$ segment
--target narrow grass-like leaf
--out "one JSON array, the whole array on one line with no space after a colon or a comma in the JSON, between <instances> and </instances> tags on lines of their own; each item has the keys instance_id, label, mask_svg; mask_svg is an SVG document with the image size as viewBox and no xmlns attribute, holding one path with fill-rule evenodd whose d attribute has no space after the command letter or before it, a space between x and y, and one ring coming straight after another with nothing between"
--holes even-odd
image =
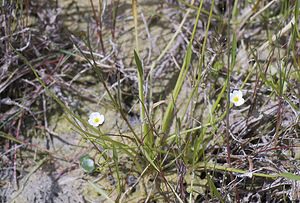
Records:
<instances>
[{"instance_id":1,"label":"narrow grass-like leaf","mask_svg":"<svg viewBox=\"0 0 300 203\"><path fill-rule=\"evenodd\" d=\"M147 123L146 118L145 98L144 95L144 87L143 89L144 81L143 66L139 56L138 55L138 54L135 49L134 52L134 56L137 67L138 73L138 80L139 92L140 110L140 117L143 127L143 134L145 138L144 142L146 146L151 147L153 146L153 134Z\"/></svg>"},{"instance_id":2,"label":"narrow grass-like leaf","mask_svg":"<svg viewBox=\"0 0 300 203\"><path fill-rule=\"evenodd\" d=\"M147 151L149 150L144 150L144 152L143 152L150 165L158 172L160 172L160 171L154 162L155 157L153 160L152 155L150 156Z\"/></svg>"},{"instance_id":3,"label":"narrow grass-like leaf","mask_svg":"<svg viewBox=\"0 0 300 203\"><path fill-rule=\"evenodd\" d=\"M184 62L182 67L178 78L174 89L172 95L172 100L174 100L170 102L168 106L165 114L163 119L162 128L162 132L165 133L168 131L172 120L174 107L175 104L174 104L177 100L179 93L185 80L186 75L188 71L188 68L190 64L192 51L191 48L191 43L189 43L185 57Z\"/></svg>"},{"instance_id":4,"label":"narrow grass-like leaf","mask_svg":"<svg viewBox=\"0 0 300 203\"><path fill-rule=\"evenodd\" d=\"M299 175L291 174L293 173L284 172L286 173L281 173L277 175L284 178L285 178L289 180L300 181L300 176Z\"/></svg>"},{"instance_id":5,"label":"narrow grass-like leaf","mask_svg":"<svg viewBox=\"0 0 300 203\"><path fill-rule=\"evenodd\" d=\"M118 188L117 188L120 195L121 191L121 178L120 174L119 161L118 155L122 153L118 153L116 148L113 144L113 162L114 160L115 169L117 176Z\"/></svg>"},{"instance_id":6,"label":"narrow grass-like leaf","mask_svg":"<svg viewBox=\"0 0 300 203\"><path fill-rule=\"evenodd\" d=\"M208 185L210 189L210 191L212 195L212 197L217 197L219 201L223 203L224 201L221 195L217 189L214 183L210 177L211 176L207 176Z\"/></svg>"}]
</instances>

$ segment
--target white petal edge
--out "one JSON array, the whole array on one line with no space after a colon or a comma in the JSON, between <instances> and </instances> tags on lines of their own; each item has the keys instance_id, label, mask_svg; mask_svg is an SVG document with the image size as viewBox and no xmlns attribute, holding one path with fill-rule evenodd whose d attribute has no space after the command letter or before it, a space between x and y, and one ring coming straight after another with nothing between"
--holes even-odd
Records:
<instances>
[{"instance_id":1,"label":"white petal edge","mask_svg":"<svg viewBox=\"0 0 300 203\"><path fill-rule=\"evenodd\" d=\"M90 114L89 118L92 119L90 118L95 118L100 116L102 115L98 112L94 112Z\"/></svg>"},{"instance_id":2,"label":"white petal edge","mask_svg":"<svg viewBox=\"0 0 300 203\"><path fill-rule=\"evenodd\" d=\"M99 123L100 125L104 123L105 119L104 115L100 115L99 118L100 119Z\"/></svg>"}]
</instances>

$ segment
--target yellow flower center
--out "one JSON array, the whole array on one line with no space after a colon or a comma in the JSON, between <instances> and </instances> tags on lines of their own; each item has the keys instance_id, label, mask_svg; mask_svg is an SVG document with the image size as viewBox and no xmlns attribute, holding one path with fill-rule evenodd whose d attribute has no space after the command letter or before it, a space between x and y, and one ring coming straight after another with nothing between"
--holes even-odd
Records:
<instances>
[{"instance_id":1,"label":"yellow flower center","mask_svg":"<svg viewBox=\"0 0 300 203\"><path fill-rule=\"evenodd\" d=\"M234 96L236 97L233 97L233 101L236 102L240 101L239 100L238 96Z\"/></svg>"},{"instance_id":2,"label":"yellow flower center","mask_svg":"<svg viewBox=\"0 0 300 203\"><path fill-rule=\"evenodd\" d=\"M94 118L94 122L96 123L100 122L100 119L98 118Z\"/></svg>"}]
</instances>

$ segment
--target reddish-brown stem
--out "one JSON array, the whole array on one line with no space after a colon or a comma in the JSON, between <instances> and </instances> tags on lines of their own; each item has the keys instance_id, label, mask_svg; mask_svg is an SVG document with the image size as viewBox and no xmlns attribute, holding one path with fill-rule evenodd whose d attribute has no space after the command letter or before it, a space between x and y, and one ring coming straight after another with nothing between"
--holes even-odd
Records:
<instances>
[{"instance_id":1,"label":"reddish-brown stem","mask_svg":"<svg viewBox=\"0 0 300 203\"><path fill-rule=\"evenodd\" d=\"M92 9L96 23L97 27L97 34L100 41L101 48L104 55L105 55L105 50L103 41L102 32L102 23L100 15L98 19L93 3L93 2L94 1L90 0L90 3L92 7Z\"/></svg>"}]
</instances>

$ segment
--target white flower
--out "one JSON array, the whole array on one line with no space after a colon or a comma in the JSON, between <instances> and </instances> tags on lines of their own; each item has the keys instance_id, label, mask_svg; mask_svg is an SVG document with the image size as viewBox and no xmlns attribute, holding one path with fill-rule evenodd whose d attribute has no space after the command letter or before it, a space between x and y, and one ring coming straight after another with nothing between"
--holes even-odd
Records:
<instances>
[{"instance_id":1,"label":"white flower","mask_svg":"<svg viewBox=\"0 0 300 203\"><path fill-rule=\"evenodd\" d=\"M97 127L105 122L103 121L105 120L104 115L102 115L98 112L94 112L90 114L88 122L89 122L89 124L95 127Z\"/></svg>"},{"instance_id":2,"label":"white flower","mask_svg":"<svg viewBox=\"0 0 300 203\"><path fill-rule=\"evenodd\" d=\"M242 106L240 105L244 104L245 100L244 101L242 91L238 90L234 90L231 94L230 92L230 102L231 102L236 106Z\"/></svg>"}]
</instances>

